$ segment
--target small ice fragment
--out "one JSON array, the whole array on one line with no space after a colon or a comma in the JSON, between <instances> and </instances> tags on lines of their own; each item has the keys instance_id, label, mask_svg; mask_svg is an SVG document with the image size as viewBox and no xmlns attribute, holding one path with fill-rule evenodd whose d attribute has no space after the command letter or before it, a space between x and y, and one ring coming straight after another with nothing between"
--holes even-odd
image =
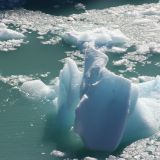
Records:
<instances>
[{"instance_id":1,"label":"small ice fragment","mask_svg":"<svg viewBox=\"0 0 160 160\"><path fill-rule=\"evenodd\" d=\"M60 157L64 157L65 155L65 153L57 150L53 150L50 154L51 156Z\"/></svg>"},{"instance_id":2,"label":"small ice fragment","mask_svg":"<svg viewBox=\"0 0 160 160\"><path fill-rule=\"evenodd\" d=\"M21 87L21 91L25 93L27 96L28 94L28 97L36 100L41 99L54 97L54 94L52 90L40 80L33 80L31 81L27 81L23 83Z\"/></svg>"},{"instance_id":3,"label":"small ice fragment","mask_svg":"<svg viewBox=\"0 0 160 160\"><path fill-rule=\"evenodd\" d=\"M85 157L84 160L98 160L96 158L90 157Z\"/></svg>"}]
</instances>

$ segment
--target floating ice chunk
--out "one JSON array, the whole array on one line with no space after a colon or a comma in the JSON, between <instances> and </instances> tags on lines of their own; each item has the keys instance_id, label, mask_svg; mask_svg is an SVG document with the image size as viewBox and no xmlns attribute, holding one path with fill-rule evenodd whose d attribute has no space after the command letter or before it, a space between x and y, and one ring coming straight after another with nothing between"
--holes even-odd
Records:
<instances>
[{"instance_id":1,"label":"floating ice chunk","mask_svg":"<svg viewBox=\"0 0 160 160\"><path fill-rule=\"evenodd\" d=\"M4 26L0 26L0 40L4 40L19 39L23 39L24 37L24 35L23 34L16 31L14 31L10 29L8 29Z\"/></svg>"},{"instance_id":2,"label":"floating ice chunk","mask_svg":"<svg viewBox=\"0 0 160 160\"><path fill-rule=\"evenodd\" d=\"M54 92L46 85L40 80L31 80L33 81L28 81L23 83L20 89L21 89L22 92L26 94L25 95L29 98L36 100L43 99L49 99L54 97Z\"/></svg>"},{"instance_id":3,"label":"floating ice chunk","mask_svg":"<svg viewBox=\"0 0 160 160\"><path fill-rule=\"evenodd\" d=\"M2 19L2 23L7 24L14 24L15 22L13 20L7 19Z\"/></svg>"},{"instance_id":4,"label":"floating ice chunk","mask_svg":"<svg viewBox=\"0 0 160 160\"><path fill-rule=\"evenodd\" d=\"M120 59L122 60L115 61L114 60L113 65L117 66L126 65L126 67L129 63L127 59Z\"/></svg>"},{"instance_id":5,"label":"floating ice chunk","mask_svg":"<svg viewBox=\"0 0 160 160\"><path fill-rule=\"evenodd\" d=\"M140 82L144 82L150 81L155 79L155 77L147 76L139 76L138 79ZM145 83L143 83L143 84L144 84Z\"/></svg>"},{"instance_id":6,"label":"floating ice chunk","mask_svg":"<svg viewBox=\"0 0 160 160\"><path fill-rule=\"evenodd\" d=\"M8 28L7 27L4 23L0 23L0 29L4 28Z\"/></svg>"},{"instance_id":7,"label":"floating ice chunk","mask_svg":"<svg viewBox=\"0 0 160 160\"><path fill-rule=\"evenodd\" d=\"M150 136L156 132L157 131L160 124L160 118L158 118L160 114L160 105L159 107L160 99L160 90L156 89L156 93L153 95L152 95L154 88L158 88L157 84L158 85L160 86L160 81L158 82L156 82L156 80L151 81L142 83L141 83L135 86L135 85L132 84L131 101L132 102L134 102L135 103L130 105L134 107L130 113L128 118L127 123L123 137L121 143L125 143L133 141ZM138 88L138 93L136 94L133 93L133 89L136 87ZM156 96L159 101L158 102L154 96L155 94ZM134 95L136 95L135 99L134 96Z\"/></svg>"},{"instance_id":8,"label":"floating ice chunk","mask_svg":"<svg viewBox=\"0 0 160 160\"><path fill-rule=\"evenodd\" d=\"M101 29L97 29L90 31L79 32L75 31L68 32L63 35L63 39L68 43L69 43L78 47L82 47L84 44L88 43L98 48L102 47L117 46L122 46L128 42L129 40L129 38L128 38L119 30L118 29L111 31L105 28L99 28Z\"/></svg>"},{"instance_id":9,"label":"floating ice chunk","mask_svg":"<svg viewBox=\"0 0 160 160\"><path fill-rule=\"evenodd\" d=\"M82 77L82 73L78 70L78 68L76 64L72 59L68 58L66 59L66 63L64 67L60 72L59 78L58 93L57 103L58 107L57 121L60 127L61 128L65 128L70 129L74 122L75 114L74 115L75 110L80 98L80 86Z\"/></svg>"},{"instance_id":10,"label":"floating ice chunk","mask_svg":"<svg viewBox=\"0 0 160 160\"><path fill-rule=\"evenodd\" d=\"M97 160L97 158L89 157L85 157L84 160Z\"/></svg>"},{"instance_id":11,"label":"floating ice chunk","mask_svg":"<svg viewBox=\"0 0 160 160\"><path fill-rule=\"evenodd\" d=\"M86 8L84 4L80 3L79 3L75 5L75 8L78 10L85 10Z\"/></svg>"},{"instance_id":12,"label":"floating ice chunk","mask_svg":"<svg viewBox=\"0 0 160 160\"><path fill-rule=\"evenodd\" d=\"M127 49L125 48L116 47L112 47L112 48L108 50L109 52L114 53L122 53L126 52Z\"/></svg>"},{"instance_id":13,"label":"floating ice chunk","mask_svg":"<svg viewBox=\"0 0 160 160\"><path fill-rule=\"evenodd\" d=\"M82 81L81 96L82 97L77 109L76 110L75 131L80 135L87 148L97 150L101 150L112 151L116 149L120 142L123 135L124 130L130 107L130 90L131 84L127 79L117 76L110 72L105 68L107 60L106 56L103 54L93 50L91 51L90 49L86 51L85 68L83 79Z\"/></svg>"},{"instance_id":14,"label":"floating ice chunk","mask_svg":"<svg viewBox=\"0 0 160 160\"><path fill-rule=\"evenodd\" d=\"M133 24L140 25L146 23L151 23L152 21L153 20L142 18L138 18L140 19L135 19L133 23Z\"/></svg>"},{"instance_id":15,"label":"floating ice chunk","mask_svg":"<svg viewBox=\"0 0 160 160\"><path fill-rule=\"evenodd\" d=\"M82 81L81 90L81 99L78 106L76 110L76 115L74 129L79 134L87 148L95 150L108 151L114 151L120 144L125 143L129 143L135 140L146 137L150 136L155 133L160 125L160 105L160 79L158 76L155 80L137 85L132 84L129 80L118 76L110 72L105 68L107 61L106 55L94 49L85 49L86 55L84 73Z\"/></svg>"},{"instance_id":16,"label":"floating ice chunk","mask_svg":"<svg viewBox=\"0 0 160 160\"><path fill-rule=\"evenodd\" d=\"M141 97L152 98L160 100L160 94L159 96L160 92L160 76L157 76L155 80L150 81L142 83L139 85L140 94L139 96Z\"/></svg>"},{"instance_id":17,"label":"floating ice chunk","mask_svg":"<svg viewBox=\"0 0 160 160\"><path fill-rule=\"evenodd\" d=\"M51 156L60 157L64 157L65 155L65 153L57 150L53 150L50 154Z\"/></svg>"},{"instance_id":18,"label":"floating ice chunk","mask_svg":"<svg viewBox=\"0 0 160 160\"><path fill-rule=\"evenodd\" d=\"M142 15L150 16L159 15L160 15L160 11L153 7L150 7L150 8L140 12Z\"/></svg>"}]
</instances>

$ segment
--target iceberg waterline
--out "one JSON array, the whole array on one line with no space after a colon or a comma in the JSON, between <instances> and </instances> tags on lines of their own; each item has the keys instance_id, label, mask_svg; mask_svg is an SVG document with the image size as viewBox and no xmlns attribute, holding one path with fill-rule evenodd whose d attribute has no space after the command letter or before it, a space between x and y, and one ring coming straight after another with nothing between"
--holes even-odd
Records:
<instances>
[{"instance_id":1,"label":"iceberg waterline","mask_svg":"<svg viewBox=\"0 0 160 160\"><path fill-rule=\"evenodd\" d=\"M159 95L160 93L159 87L160 85L160 80L158 76L155 80L135 85L128 80L122 77L120 77L112 73L105 68L108 60L107 56L103 53L93 48L85 48L85 64L83 73L80 72L75 62L71 59L67 59L66 63L60 73L59 79L55 86L54 91L50 87L50 91L54 92L54 97L53 100L57 107L57 118L56 122L59 129L66 130L70 130L72 126L74 126L74 130L81 138L86 147L93 150L106 151L114 151L119 145L132 142L136 140L150 136L156 132L160 125L159 113L160 109L159 103L160 99ZM32 81L31 84L35 84L40 87L34 87L28 85L26 81L22 86L23 92L30 92L30 96L34 96L34 92L40 97L48 94L49 87L47 87L47 93L40 90L42 82ZM25 89L30 87L34 90Z\"/></svg>"}]
</instances>

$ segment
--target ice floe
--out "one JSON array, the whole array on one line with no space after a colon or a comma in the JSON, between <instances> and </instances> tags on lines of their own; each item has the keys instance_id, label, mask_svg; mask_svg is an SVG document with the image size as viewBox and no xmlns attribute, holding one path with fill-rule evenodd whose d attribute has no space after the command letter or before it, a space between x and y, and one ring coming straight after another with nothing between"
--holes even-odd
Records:
<instances>
[{"instance_id":1,"label":"ice floe","mask_svg":"<svg viewBox=\"0 0 160 160\"><path fill-rule=\"evenodd\" d=\"M24 37L24 35L23 34L13 30L9 29L2 23L1 25L0 23L0 40L4 40L19 39L23 39Z\"/></svg>"},{"instance_id":2,"label":"ice floe","mask_svg":"<svg viewBox=\"0 0 160 160\"><path fill-rule=\"evenodd\" d=\"M109 30L106 28L97 28L99 29L90 30L82 32L73 31L65 33L63 36L63 39L68 43L72 45L74 45L78 47L83 47L83 45L92 45L98 48L103 47L121 46L123 47L124 45L128 43L129 39L119 30Z\"/></svg>"},{"instance_id":3,"label":"ice floe","mask_svg":"<svg viewBox=\"0 0 160 160\"><path fill-rule=\"evenodd\" d=\"M18 47L23 43L23 40L25 37L22 33L15 31L11 29L7 29L9 28L4 24L6 23L0 23L0 51L5 51L14 50ZM5 22L7 23L6 20Z\"/></svg>"}]
</instances>

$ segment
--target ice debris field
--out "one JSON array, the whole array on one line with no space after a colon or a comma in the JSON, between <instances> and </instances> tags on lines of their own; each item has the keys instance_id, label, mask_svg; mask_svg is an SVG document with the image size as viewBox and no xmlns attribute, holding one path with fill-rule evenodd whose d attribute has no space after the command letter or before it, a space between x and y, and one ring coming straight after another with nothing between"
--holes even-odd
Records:
<instances>
[{"instance_id":1,"label":"ice debris field","mask_svg":"<svg viewBox=\"0 0 160 160\"><path fill-rule=\"evenodd\" d=\"M55 111L55 117L56 129L58 133L63 132L71 134L73 141L68 142L71 143L78 141L78 148L85 148L96 151L103 151L111 153L123 146L128 146L119 156L109 156L109 159L128 158L134 158L139 155L143 158L153 159L159 157L160 145L158 140L154 140L159 138L160 120L160 66L159 59L153 63L149 57L160 55L160 42L159 38L160 34L159 26L160 16L160 4L149 4L147 5L136 6L129 5L100 10L91 10L81 14L73 15L68 17L62 16L56 17L44 13L24 10L10 11L6 11L5 15L0 24L0 51L6 52L15 50L28 44L27 36L33 32L36 32L37 38L45 45L55 45L61 42L79 51L69 54L69 58L63 59L64 65L60 71L59 76L55 78L53 83L47 83L42 80L33 76L13 76L8 77L1 75L0 81L18 89L22 96L26 97L32 101L49 101L52 105ZM155 72L146 77L146 69L144 74L136 68L137 65L144 67L151 64L156 67ZM146 152L147 143L152 143L156 147L150 152ZM57 157L65 157L65 153L58 151L53 151L52 155L57 155ZM78 60L74 56L82 57L81 68L78 64ZM110 66L121 67L117 71L113 72ZM141 149L135 149L140 143ZM149 139L139 140L151 136L153 136ZM120 58L113 58L112 56L120 56ZM95 159L90 157L86 157L86 159ZM50 35L48 39L46 38L48 34ZM43 77L49 75L40 75Z\"/></svg>"}]
</instances>

